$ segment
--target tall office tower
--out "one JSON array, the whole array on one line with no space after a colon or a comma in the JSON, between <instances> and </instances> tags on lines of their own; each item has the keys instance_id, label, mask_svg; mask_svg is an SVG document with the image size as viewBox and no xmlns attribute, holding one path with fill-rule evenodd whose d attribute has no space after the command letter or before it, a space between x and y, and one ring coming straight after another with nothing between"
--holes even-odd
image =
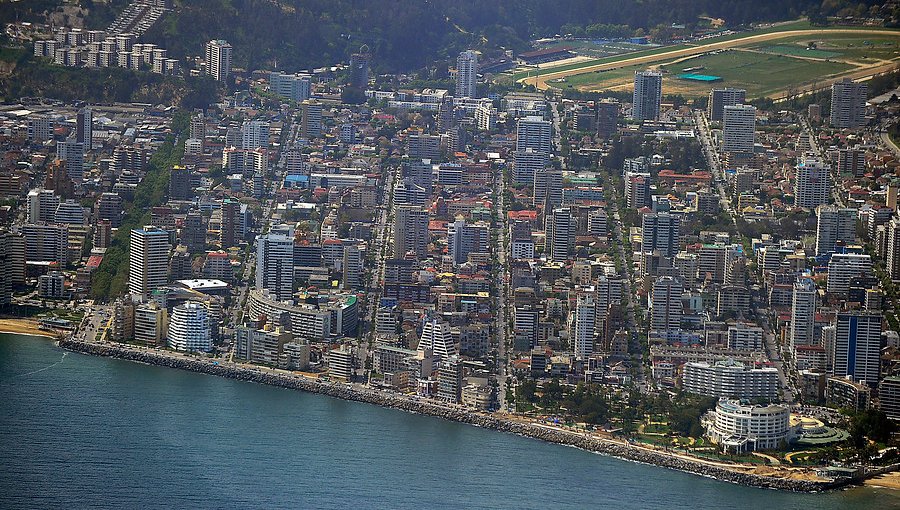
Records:
<instances>
[{"instance_id":1,"label":"tall office tower","mask_svg":"<svg viewBox=\"0 0 900 510\"><path fill-rule=\"evenodd\" d=\"M577 359L584 360L592 355L594 343L596 327L596 305L593 293L587 292L577 294L576 306L573 312L574 316L572 334L574 351Z\"/></svg>"},{"instance_id":2,"label":"tall office tower","mask_svg":"<svg viewBox=\"0 0 900 510\"><path fill-rule=\"evenodd\" d=\"M657 336L669 337L668 332L676 332L680 330L683 313L682 296L684 290L683 283L677 278L670 276L657 277L654 283L651 294L651 322L650 327L651 331L667 332Z\"/></svg>"},{"instance_id":3,"label":"tall office tower","mask_svg":"<svg viewBox=\"0 0 900 510\"><path fill-rule=\"evenodd\" d=\"M836 252L835 246L839 242L849 244L854 242L856 238L856 224L857 210L849 208L842 208L826 205L821 205L816 208L817 224L815 254L820 255Z\"/></svg>"},{"instance_id":4,"label":"tall office tower","mask_svg":"<svg viewBox=\"0 0 900 510\"><path fill-rule=\"evenodd\" d=\"M834 347L834 375L839 377L844 376L851 376L854 381L866 383L870 388L874 388L878 383L880 376L882 315L862 312L846 312L837 314Z\"/></svg>"},{"instance_id":5,"label":"tall office tower","mask_svg":"<svg viewBox=\"0 0 900 510\"><path fill-rule=\"evenodd\" d=\"M242 140L242 148L247 149L268 148L269 144L269 136L270 126L268 122L255 120L253 121L245 121L242 126L241 130Z\"/></svg>"},{"instance_id":6,"label":"tall office tower","mask_svg":"<svg viewBox=\"0 0 900 510\"><path fill-rule=\"evenodd\" d=\"M550 260L554 262L564 262L573 258L575 253L575 238L577 226L577 222L569 208L558 208L552 210L551 214L545 219L546 227L545 226L546 236L545 244L547 245L546 251L550 256Z\"/></svg>"},{"instance_id":7,"label":"tall office tower","mask_svg":"<svg viewBox=\"0 0 900 510\"><path fill-rule=\"evenodd\" d=\"M471 50L468 50L460 53L457 59L457 71L455 97L460 98L477 98L476 88L478 60L477 53Z\"/></svg>"},{"instance_id":8,"label":"tall office tower","mask_svg":"<svg viewBox=\"0 0 900 510\"><path fill-rule=\"evenodd\" d=\"M240 243L241 234L240 221L241 223L240 212L241 203L232 199L224 199L221 204L220 246L224 250Z\"/></svg>"},{"instance_id":9,"label":"tall office tower","mask_svg":"<svg viewBox=\"0 0 900 510\"><path fill-rule=\"evenodd\" d=\"M543 152L549 154L552 152L552 123L539 116L528 116L518 120L517 125L517 135L516 148L517 152L529 149L538 152Z\"/></svg>"},{"instance_id":10,"label":"tall office tower","mask_svg":"<svg viewBox=\"0 0 900 510\"><path fill-rule=\"evenodd\" d=\"M674 214L663 212L658 213L645 213L642 219L642 238L641 249L642 253L648 253L658 250L662 256L672 258L677 254L680 244L680 216Z\"/></svg>"},{"instance_id":11,"label":"tall office tower","mask_svg":"<svg viewBox=\"0 0 900 510\"><path fill-rule=\"evenodd\" d=\"M465 220L460 216L453 222L448 224L447 228L448 244L448 253L455 266L467 262L469 253L487 253L489 250L488 244L489 240L489 228L488 224L481 222L473 224L467 224Z\"/></svg>"},{"instance_id":12,"label":"tall office tower","mask_svg":"<svg viewBox=\"0 0 900 510\"><path fill-rule=\"evenodd\" d=\"M50 189L36 189L29 191L27 197L28 203L27 218L28 222L34 224L46 222L54 222L56 211L60 203L60 197L55 194L54 190Z\"/></svg>"},{"instance_id":13,"label":"tall office tower","mask_svg":"<svg viewBox=\"0 0 900 510\"><path fill-rule=\"evenodd\" d=\"M602 138L609 138L617 132L617 126L620 106L618 101L613 99L606 99L597 103L596 108L596 117L597 135Z\"/></svg>"},{"instance_id":14,"label":"tall office tower","mask_svg":"<svg viewBox=\"0 0 900 510\"><path fill-rule=\"evenodd\" d=\"M441 154L440 145L440 136L430 135L419 133L413 133L408 136L407 141L407 154L410 160L414 162L420 162L424 159L435 161L439 159Z\"/></svg>"},{"instance_id":15,"label":"tall office tower","mask_svg":"<svg viewBox=\"0 0 900 510\"><path fill-rule=\"evenodd\" d=\"M850 289L851 281L856 278L871 278L873 275L873 266L871 256L866 254L850 253L836 253L831 255L828 265L827 286L827 292L839 295L846 297Z\"/></svg>"},{"instance_id":16,"label":"tall office tower","mask_svg":"<svg viewBox=\"0 0 900 510\"><path fill-rule=\"evenodd\" d=\"M75 141L83 144L84 148L89 151L92 147L93 133L92 135L93 120L92 109L85 107L78 111L76 119L76 132Z\"/></svg>"},{"instance_id":17,"label":"tall office tower","mask_svg":"<svg viewBox=\"0 0 900 510\"><path fill-rule=\"evenodd\" d=\"M301 103L301 138L309 140L321 137L322 113L322 104L314 100L306 100Z\"/></svg>"},{"instance_id":18,"label":"tall office tower","mask_svg":"<svg viewBox=\"0 0 900 510\"><path fill-rule=\"evenodd\" d=\"M534 191L533 202L535 206L541 206L545 213L562 204L563 192L563 176L562 171L549 168L542 168L534 173L533 187Z\"/></svg>"},{"instance_id":19,"label":"tall office tower","mask_svg":"<svg viewBox=\"0 0 900 510\"><path fill-rule=\"evenodd\" d=\"M207 307L202 303L187 301L175 307L169 319L167 338L168 346L174 350L194 352L198 351L205 352L212 350L212 345L210 331L210 320Z\"/></svg>"},{"instance_id":20,"label":"tall office tower","mask_svg":"<svg viewBox=\"0 0 900 510\"><path fill-rule=\"evenodd\" d=\"M756 112L756 108L749 105L724 106L723 123L723 152L745 153L749 154L753 152L755 140Z\"/></svg>"},{"instance_id":21,"label":"tall office tower","mask_svg":"<svg viewBox=\"0 0 900 510\"><path fill-rule=\"evenodd\" d=\"M792 308L790 338L792 350L799 345L815 345L814 329L817 297L816 285L810 277L801 277L793 286Z\"/></svg>"},{"instance_id":22,"label":"tall office tower","mask_svg":"<svg viewBox=\"0 0 900 510\"><path fill-rule=\"evenodd\" d=\"M84 144L77 142L73 139L71 139L57 144L57 158L61 161L65 161L65 165L67 176L75 183L81 183L83 179L84 163Z\"/></svg>"},{"instance_id":23,"label":"tall office tower","mask_svg":"<svg viewBox=\"0 0 900 510\"><path fill-rule=\"evenodd\" d=\"M425 208L417 206L401 205L396 208L393 234L394 244L394 258L400 259L405 258L407 253L412 252L417 259L421 259L427 256L427 247L429 240L428 224L429 220L428 212Z\"/></svg>"},{"instance_id":24,"label":"tall office tower","mask_svg":"<svg viewBox=\"0 0 900 510\"><path fill-rule=\"evenodd\" d=\"M535 151L529 148L523 151L515 151L514 159L513 177L516 184L523 185L533 184L536 173L546 168L549 163L549 154L542 151Z\"/></svg>"},{"instance_id":25,"label":"tall office tower","mask_svg":"<svg viewBox=\"0 0 900 510\"><path fill-rule=\"evenodd\" d=\"M294 277L294 236L283 233L270 232L256 237L257 247L255 282L257 289L267 289L280 301L292 301Z\"/></svg>"},{"instance_id":26,"label":"tall office tower","mask_svg":"<svg viewBox=\"0 0 900 510\"><path fill-rule=\"evenodd\" d=\"M417 351L424 354L427 350L431 350L434 360L439 362L457 354L456 346L452 337L450 325L439 318L435 317L427 317L424 322L422 331L417 348Z\"/></svg>"},{"instance_id":27,"label":"tall office tower","mask_svg":"<svg viewBox=\"0 0 900 510\"><path fill-rule=\"evenodd\" d=\"M368 48L364 45L359 52L351 55L350 62L350 69L349 84L354 87L359 89L363 89L367 88L369 80L369 72L371 55L368 51Z\"/></svg>"},{"instance_id":28,"label":"tall office tower","mask_svg":"<svg viewBox=\"0 0 900 510\"><path fill-rule=\"evenodd\" d=\"M859 83L855 83L848 77L839 82L832 84L831 95L831 113L830 122L832 127L841 128L851 128L863 126L866 122L865 114L867 95L867 85Z\"/></svg>"},{"instance_id":29,"label":"tall office tower","mask_svg":"<svg viewBox=\"0 0 900 510\"><path fill-rule=\"evenodd\" d=\"M727 106L732 106L746 103L745 102L747 92L743 89L726 88L722 89L713 89L710 93L707 108L708 121L722 121L724 117L724 108Z\"/></svg>"},{"instance_id":30,"label":"tall office tower","mask_svg":"<svg viewBox=\"0 0 900 510\"><path fill-rule=\"evenodd\" d=\"M149 296L152 291L168 284L168 273L170 246L168 231L151 226L145 226L144 228L132 230L130 238L129 273L129 292L144 297Z\"/></svg>"},{"instance_id":31,"label":"tall office tower","mask_svg":"<svg viewBox=\"0 0 900 510\"><path fill-rule=\"evenodd\" d=\"M806 208L812 209L820 205L828 204L830 200L830 178L828 165L822 159L807 156L796 166L795 183L794 182L795 205Z\"/></svg>"},{"instance_id":32,"label":"tall office tower","mask_svg":"<svg viewBox=\"0 0 900 510\"><path fill-rule=\"evenodd\" d=\"M886 245L885 249L886 257L885 263L887 272L892 281L900 281L900 217L894 215L886 225Z\"/></svg>"},{"instance_id":33,"label":"tall office tower","mask_svg":"<svg viewBox=\"0 0 900 510\"><path fill-rule=\"evenodd\" d=\"M342 278L341 285L344 290L354 290L362 287L363 261L363 255L358 244L348 244L344 246L342 264Z\"/></svg>"},{"instance_id":34,"label":"tall office tower","mask_svg":"<svg viewBox=\"0 0 900 510\"><path fill-rule=\"evenodd\" d=\"M633 106L632 118L637 121L652 120L658 120L660 112L660 106L662 94L662 75L659 71L636 71L634 79Z\"/></svg>"},{"instance_id":35,"label":"tall office tower","mask_svg":"<svg viewBox=\"0 0 900 510\"><path fill-rule=\"evenodd\" d=\"M206 74L212 76L215 80L224 82L228 80L231 72L232 62L232 46L224 40L211 40L206 45Z\"/></svg>"},{"instance_id":36,"label":"tall office tower","mask_svg":"<svg viewBox=\"0 0 900 510\"><path fill-rule=\"evenodd\" d=\"M10 232L4 229L0 229L0 306L8 305L12 302L13 288L24 283L25 275L25 242L23 237L19 234Z\"/></svg>"}]
</instances>

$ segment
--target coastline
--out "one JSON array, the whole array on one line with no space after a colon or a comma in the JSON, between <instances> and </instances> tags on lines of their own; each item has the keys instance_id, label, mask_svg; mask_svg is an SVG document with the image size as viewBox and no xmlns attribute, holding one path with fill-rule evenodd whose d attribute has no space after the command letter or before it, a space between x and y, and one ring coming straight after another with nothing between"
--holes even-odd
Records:
<instances>
[{"instance_id":1,"label":"coastline","mask_svg":"<svg viewBox=\"0 0 900 510\"><path fill-rule=\"evenodd\" d=\"M56 338L55 332L40 329L38 321L32 319L16 318L2 318L0 321L0 334L13 334L44 337L52 339Z\"/></svg>"},{"instance_id":2,"label":"coastline","mask_svg":"<svg viewBox=\"0 0 900 510\"><path fill-rule=\"evenodd\" d=\"M125 345L90 343L67 338L57 341L60 348L88 355L112 358L218 376L231 379L320 394L340 399L367 403L417 414L421 414L577 448L625 460L653 465L750 487L811 493L841 488L857 481L848 479L830 480L791 477L791 471L764 470L764 474L746 471L752 466L730 465L695 458L669 451L662 451L620 440L610 439L564 429L530 420L472 411L462 407L406 395L389 393L347 383L329 382L285 372L278 372L265 368L215 362L209 359L193 358L165 351L152 351Z\"/></svg>"}]
</instances>

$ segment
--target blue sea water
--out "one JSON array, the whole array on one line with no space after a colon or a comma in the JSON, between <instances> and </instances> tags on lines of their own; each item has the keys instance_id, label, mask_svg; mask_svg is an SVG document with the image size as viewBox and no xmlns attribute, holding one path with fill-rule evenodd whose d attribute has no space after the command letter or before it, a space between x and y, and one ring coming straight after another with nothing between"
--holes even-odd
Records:
<instances>
[{"instance_id":1,"label":"blue sea water","mask_svg":"<svg viewBox=\"0 0 900 510\"><path fill-rule=\"evenodd\" d=\"M886 489L861 488L825 494L796 494L748 488L660 468L627 462L557 445L369 405L169 369L63 352L46 339L0 334L0 508L578 508L809 509L900 508L900 494Z\"/></svg>"}]
</instances>

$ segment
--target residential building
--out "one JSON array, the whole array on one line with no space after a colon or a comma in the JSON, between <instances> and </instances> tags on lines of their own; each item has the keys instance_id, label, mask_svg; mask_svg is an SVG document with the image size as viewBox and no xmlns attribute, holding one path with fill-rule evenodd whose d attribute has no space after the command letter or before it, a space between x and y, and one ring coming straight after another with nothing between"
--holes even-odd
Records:
<instances>
[{"instance_id":1,"label":"residential building","mask_svg":"<svg viewBox=\"0 0 900 510\"><path fill-rule=\"evenodd\" d=\"M141 296L148 297L153 290L168 284L168 272L170 247L168 231L150 225L140 229L131 230L129 254L129 292Z\"/></svg>"},{"instance_id":2,"label":"residential building","mask_svg":"<svg viewBox=\"0 0 900 510\"><path fill-rule=\"evenodd\" d=\"M842 208L826 205L821 205L816 208L817 223L815 252L817 256L835 252L838 241L845 245L853 243L856 238L856 224L857 210L849 208Z\"/></svg>"},{"instance_id":3,"label":"residential building","mask_svg":"<svg viewBox=\"0 0 900 510\"><path fill-rule=\"evenodd\" d=\"M293 235L287 235L281 232L270 232L256 237L257 249L255 278L256 289L265 289L271 292L274 298L279 301L292 301L293 297L294 269L294 242Z\"/></svg>"},{"instance_id":4,"label":"residential building","mask_svg":"<svg viewBox=\"0 0 900 510\"><path fill-rule=\"evenodd\" d=\"M795 183L794 187L795 205L809 209L813 209L820 205L829 204L831 191L829 169L828 165L820 159L807 156L796 166Z\"/></svg>"},{"instance_id":5,"label":"residential building","mask_svg":"<svg viewBox=\"0 0 900 510\"><path fill-rule=\"evenodd\" d=\"M707 112L708 120L712 122L721 122L724 117L724 107L744 104L746 99L746 92L744 89L726 88L722 89L714 89L710 91L707 107Z\"/></svg>"},{"instance_id":6,"label":"residential building","mask_svg":"<svg viewBox=\"0 0 900 510\"><path fill-rule=\"evenodd\" d=\"M834 375L838 377L847 376L858 382L863 382L872 388L876 387L880 378L882 314L863 312L844 312L837 314L834 350Z\"/></svg>"},{"instance_id":7,"label":"residential building","mask_svg":"<svg viewBox=\"0 0 900 510\"><path fill-rule=\"evenodd\" d=\"M478 56L476 52L472 50L467 50L460 53L457 59L456 88L454 97L459 98L477 98L476 88L477 82Z\"/></svg>"},{"instance_id":8,"label":"residential building","mask_svg":"<svg viewBox=\"0 0 900 510\"><path fill-rule=\"evenodd\" d=\"M232 46L224 40L211 40L206 45L206 65L205 70L206 74L221 82L226 82L230 78L232 63Z\"/></svg>"},{"instance_id":9,"label":"residential building","mask_svg":"<svg viewBox=\"0 0 900 510\"><path fill-rule=\"evenodd\" d=\"M205 352L212 350L212 345L210 331L210 320L207 307L199 302L188 301L175 307L169 320L167 339L169 347L176 350L194 352L198 351Z\"/></svg>"},{"instance_id":10,"label":"residential building","mask_svg":"<svg viewBox=\"0 0 900 510\"><path fill-rule=\"evenodd\" d=\"M743 153L748 154L753 152L755 142L756 108L752 106L740 104L742 105L725 106L723 120L723 152Z\"/></svg>"},{"instance_id":11,"label":"residential building","mask_svg":"<svg viewBox=\"0 0 900 510\"><path fill-rule=\"evenodd\" d=\"M867 95L867 85L862 83L856 83L847 77L842 80L831 85L831 111L830 122L832 127L841 128L853 128L862 126L866 124L865 114Z\"/></svg>"},{"instance_id":12,"label":"residential building","mask_svg":"<svg viewBox=\"0 0 900 510\"><path fill-rule=\"evenodd\" d=\"M659 118L662 93L662 75L659 71L635 71L634 84L632 118L637 121L656 120Z\"/></svg>"},{"instance_id":13,"label":"residential building","mask_svg":"<svg viewBox=\"0 0 900 510\"><path fill-rule=\"evenodd\" d=\"M790 412L787 407L779 405L761 405L745 404L738 400L720 399L714 411L710 412L703 420L711 440L725 451L737 453L747 453L759 450L772 450L780 448L790 439Z\"/></svg>"},{"instance_id":14,"label":"residential building","mask_svg":"<svg viewBox=\"0 0 900 510\"><path fill-rule=\"evenodd\" d=\"M682 387L685 391L701 395L722 398L774 401L778 399L779 379L778 370L772 367L762 368L756 368L731 360L725 360L714 363L698 362L686 363L683 368Z\"/></svg>"}]
</instances>

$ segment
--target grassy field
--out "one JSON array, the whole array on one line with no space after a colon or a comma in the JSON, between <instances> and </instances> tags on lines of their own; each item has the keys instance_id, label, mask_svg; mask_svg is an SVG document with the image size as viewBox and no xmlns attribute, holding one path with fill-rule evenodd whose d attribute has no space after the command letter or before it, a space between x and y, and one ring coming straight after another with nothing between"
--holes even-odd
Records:
<instances>
[{"instance_id":1,"label":"grassy field","mask_svg":"<svg viewBox=\"0 0 900 510\"><path fill-rule=\"evenodd\" d=\"M706 96L712 86L738 86L746 88L749 97L762 97L791 86L798 86L811 83L817 79L833 74L844 72L854 67L849 64L792 58L780 55L734 50L682 60L673 63L661 65L660 69L668 71L663 77L663 89L665 94L680 94L690 97ZM630 66L609 71L589 73L566 78L564 82L550 83L557 88L589 88L593 90L630 90L634 72L646 66ZM683 80L676 77L684 68L703 66L698 73L720 76L723 80L713 84Z\"/></svg>"}]
</instances>

